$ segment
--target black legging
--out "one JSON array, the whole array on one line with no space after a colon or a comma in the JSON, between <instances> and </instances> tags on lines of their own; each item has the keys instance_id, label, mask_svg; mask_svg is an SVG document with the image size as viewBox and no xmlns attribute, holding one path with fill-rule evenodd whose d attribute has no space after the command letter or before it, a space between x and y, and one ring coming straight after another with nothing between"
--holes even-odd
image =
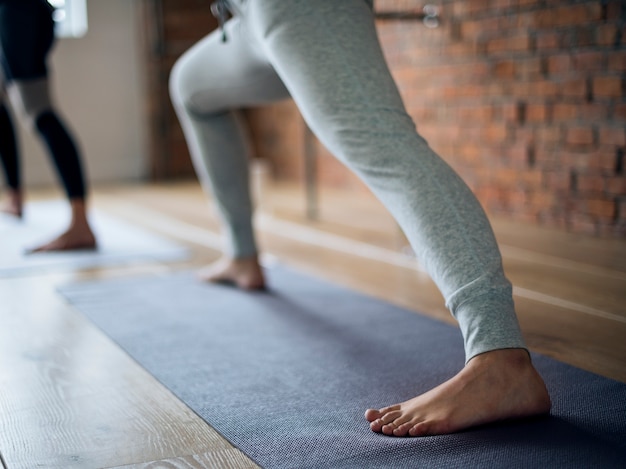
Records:
<instances>
[{"instance_id":1,"label":"black legging","mask_svg":"<svg viewBox=\"0 0 626 469\"><path fill-rule=\"evenodd\" d=\"M0 62L6 86L12 82L47 78L48 74L46 60L54 41L54 23L52 17L53 8L44 0L0 0ZM33 118L36 130L47 146L68 198L85 198L86 185L76 144L67 129L53 109L45 109ZM15 190L21 187L19 157L13 123L6 108L3 103L0 110L0 157L8 186Z\"/></svg>"}]
</instances>

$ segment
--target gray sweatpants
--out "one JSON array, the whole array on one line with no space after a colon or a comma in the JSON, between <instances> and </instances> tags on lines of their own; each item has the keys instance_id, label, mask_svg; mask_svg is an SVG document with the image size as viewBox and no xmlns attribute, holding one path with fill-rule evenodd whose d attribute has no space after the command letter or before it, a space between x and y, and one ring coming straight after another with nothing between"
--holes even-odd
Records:
<instances>
[{"instance_id":1,"label":"gray sweatpants","mask_svg":"<svg viewBox=\"0 0 626 469\"><path fill-rule=\"evenodd\" d=\"M413 121L407 113L385 61L378 41L370 2L363 0L238 0L233 4L238 13L226 25L227 42L221 42L221 32L217 31L200 41L179 59L171 74L170 93L184 131L198 174L206 189L212 191L224 220L229 254L237 258L256 254L248 179L249 146L245 128L236 109L260 105L291 96L312 130L331 152L360 176L394 216L407 236L415 252L445 297L447 306L459 323L464 339L467 360L478 354L496 349L525 347L514 310L511 284L505 277L498 248L489 223L479 203L466 185L417 133Z\"/></svg>"}]
</instances>

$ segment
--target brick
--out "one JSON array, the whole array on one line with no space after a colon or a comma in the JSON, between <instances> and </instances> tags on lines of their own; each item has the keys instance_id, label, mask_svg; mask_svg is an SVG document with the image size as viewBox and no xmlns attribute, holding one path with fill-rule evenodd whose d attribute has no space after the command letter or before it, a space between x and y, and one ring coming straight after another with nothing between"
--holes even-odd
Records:
<instances>
[{"instance_id":1,"label":"brick","mask_svg":"<svg viewBox=\"0 0 626 469\"><path fill-rule=\"evenodd\" d=\"M599 144L603 145L607 145L626 146L626 130L623 126L617 127L603 127L605 126L599 128L598 137Z\"/></svg>"},{"instance_id":2,"label":"brick","mask_svg":"<svg viewBox=\"0 0 626 469\"><path fill-rule=\"evenodd\" d=\"M547 58L547 71L549 75L558 75L565 74L571 71L574 67L572 57L570 54L557 54L559 55L554 55Z\"/></svg>"},{"instance_id":3,"label":"brick","mask_svg":"<svg viewBox=\"0 0 626 469\"><path fill-rule=\"evenodd\" d=\"M483 140L487 142L494 143L498 143L508 139L508 129L505 124L497 123L493 123L487 126L481 127L480 135Z\"/></svg>"},{"instance_id":4,"label":"brick","mask_svg":"<svg viewBox=\"0 0 626 469\"><path fill-rule=\"evenodd\" d=\"M465 16L468 14L469 10L467 3L468 2L453 2L452 5L452 16Z\"/></svg>"},{"instance_id":5,"label":"brick","mask_svg":"<svg viewBox=\"0 0 626 469\"><path fill-rule=\"evenodd\" d=\"M563 171L563 166L561 163L561 150L547 147L539 142L537 142L537 146L534 150L535 167L544 171L545 172L554 170Z\"/></svg>"},{"instance_id":6,"label":"brick","mask_svg":"<svg viewBox=\"0 0 626 469\"><path fill-rule=\"evenodd\" d=\"M586 24L594 21L598 21L602 19L602 8L599 1L592 3L562 6L551 8L543 8L533 12L533 22L535 27L544 28L548 28Z\"/></svg>"},{"instance_id":7,"label":"brick","mask_svg":"<svg viewBox=\"0 0 626 469\"><path fill-rule=\"evenodd\" d=\"M536 36L535 47L540 51L552 50L557 49L561 46L561 34L552 31L548 32L543 31Z\"/></svg>"},{"instance_id":8,"label":"brick","mask_svg":"<svg viewBox=\"0 0 626 469\"><path fill-rule=\"evenodd\" d=\"M626 53L623 49L619 51L615 51L608 54L608 63L607 68L609 72L626 71Z\"/></svg>"},{"instance_id":9,"label":"brick","mask_svg":"<svg viewBox=\"0 0 626 469\"><path fill-rule=\"evenodd\" d=\"M590 127L572 127L567 129L565 135L565 143L573 145L592 145L594 142L594 130Z\"/></svg>"},{"instance_id":10,"label":"brick","mask_svg":"<svg viewBox=\"0 0 626 469\"><path fill-rule=\"evenodd\" d=\"M470 15L490 10L491 6L488 2L483 1L485 0L464 0L467 5L467 13Z\"/></svg>"},{"instance_id":11,"label":"brick","mask_svg":"<svg viewBox=\"0 0 626 469\"><path fill-rule=\"evenodd\" d=\"M528 168L532 166L531 157L532 152L533 154L532 148L526 143L519 143L511 145L507 145L503 152L505 156L507 162L512 166L518 168Z\"/></svg>"},{"instance_id":12,"label":"brick","mask_svg":"<svg viewBox=\"0 0 626 469\"><path fill-rule=\"evenodd\" d=\"M475 41L468 41L464 42L458 42L451 44L446 45L445 51L446 57L452 57L450 58L460 57L464 58L476 56L478 53L478 43Z\"/></svg>"},{"instance_id":13,"label":"brick","mask_svg":"<svg viewBox=\"0 0 626 469\"><path fill-rule=\"evenodd\" d=\"M602 51L577 51L572 54L572 59L574 66L573 68L578 71L585 72L602 70L606 70L607 58L606 53Z\"/></svg>"},{"instance_id":14,"label":"brick","mask_svg":"<svg viewBox=\"0 0 626 469\"><path fill-rule=\"evenodd\" d=\"M462 161L467 164L471 166L478 166L483 164L483 155L484 153L481 145L468 143L458 147L455 151L455 155Z\"/></svg>"},{"instance_id":15,"label":"brick","mask_svg":"<svg viewBox=\"0 0 626 469\"><path fill-rule=\"evenodd\" d=\"M487 54L492 54L496 55L498 54L514 52L529 51L533 49L533 41L531 35L527 33L517 35L492 39L487 41L485 48Z\"/></svg>"},{"instance_id":16,"label":"brick","mask_svg":"<svg viewBox=\"0 0 626 469\"><path fill-rule=\"evenodd\" d=\"M562 121L566 121L575 120L579 117L580 113L579 114L580 104L562 103L558 103L553 105L552 116L555 122Z\"/></svg>"},{"instance_id":17,"label":"brick","mask_svg":"<svg viewBox=\"0 0 626 469\"><path fill-rule=\"evenodd\" d=\"M615 98L623 96L623 79L619 76L597 76L593 78L592 85L592 91L594 98L598 97Z\"/></svg>"},{"instance_id":18,"label":"brick","mask_svg":"<svg viewBox=\"0 0 626 469\"><path fill-rule=\"evenodd\" d=\"M590 151L586 149L575 151L566 150L561 148L558 152L558 162L557 167L563 169L575 171L588 171L590 167Z\"/></svg>"},{"instance_id":19,"label":"brick","mask_svg":"<svg viewBox=\"0 0 626 469\"><path fill-rule=\"evenodd\" d=\"M484 125L479 125L465 126L460 129L460 138L472 141L477 141L489 143L499 143L507 139L508 135L508 131L506 125L502 123L491 122Z\"/></svg>"},{"instance_id":20,"label":"brick","mask_svg":"<svg viewBox=\"0 0 626 469\"><path fill-rule=\"evenodd\" d=\"M538 128L536 132L536 137L537 141L543 144L544 146L549 145L553 145L557 144L561 142L562 134L561 129L557 127L543 126Z\"/></svg>"},{"instance_id":21,"label":"brick","mask_svg":"<svg viewBox=\"0 0 626 469\"><path fill-rule=\"evenodd\" d=\"M461 22L459 28L459 35L466 40L468 39L473 40L485 35L485 33L492 33L497 32L499 28L498 19L496 18L485 18L487 19L473 20L466 20Z\"/></svg>"},{"instance_id":22,"label":"brick","mask_svg":"<svg viewBox=\"0 0 626 469\"><path fill-rule=\"evenodd\" d=\"M607 194L617 196L626 196L626 176L614 176L606 178L606 190ZM626 221L626 213L621 213L624 211L620 209L620 213ZM625 204L623 208L626 208Z\"/></svg>"},{"instance_id":23,"label":"brick","mask_svg":"<svg viewBox=\"0 0 626 469\"><path fill-rule=\"evenodd\" d=\"M615 104L615 106L613 112L613 118L617 120L617 119L622 120L626 120L626 103L618 103L620 104Z\"/></svg>"},{"instance_id":24,"label":"brick","mask_svg":"<svg viewBox=\"0 0 626 469\"><path fill-rule=\"evenodd\" d=\"M605 199L590 199L585 202L586 208L585 213L586 213L598 219L610 220L615 218L617 211L617 205L615 200Z\"/></svg>"},{"instance_id":25,"label":"brick","mask_svg":"<svg viewBox=\"0 0 626 469\"><path fill-rule=\"evenodd\" d=\"M551 50L560 48L560 37L558 33L552 32L542 32L536 36L536 49L540 51Z\"/></svg>"},{"instance_id":26,"label":"brick","mask_svg":"<svg viewBox=\"0 0 626 469\"><path fill-rule=\"evenodd\" d=\"M555 171L547 171L543 173L543 185L554 192L567 192L571 190L571 178L569 172L561 170Z\"/></svg>"},{"instance_id":27,"label":"brick","mask_svg":"<svg viewBox=\"0 0 626 469\"><path fill-rule=\"evenodd\" d=\"M480 105L476 106L466 107L468 106L460 107L457 111L457 115L459 119L466 121L489 121L493 116L493 107L489 105Z\"/></svg>"},{"instance_id":28,"label":"brick","mask_svg":"<svg viewBox=\"0 0 626 469\"><path fill-rule=\"evenodd\" d=\"M614 172L616 168L616 152L614 147L600 146L597 150L585 153L585 163L584 165L587 169L604 172Z\"/></svg>"},{"instance_id":29,"label":"brick","mask_svg":"<svg viewBox=\"0 0 626 469\"><path fill-rule=\"evenodd\" d=\"M535 77L540 77L544 72L545 67L544 60L538 57L533 57L529 58L524 58L516 60L516 67L517 75L523 78L527 79L531 79Z\"/></svg>"},{"instance_id":30,"label":"brick","mask_svg":"<svg viewBox=\"0 0 626 469\"><path fill-rule=\"evenodd\" d=\"M550 109L549 105L543 104L528 104L526 107L525 117L527 123L542 123L550 121Z\"/></svg>"},{"instance_id":31,"label":"brick","mask_svg":"<svg viewBox=\"0 0 626 469\"><path fill-rule=\"evenodd\" d=\"M494 63L493 74L498 78L511 78L515 76L516 72L516 66L514 62L510 60L502 60Z\"/></svg>"},{"instance_id":32,"label":"brick","mask_svg":"<svg viewBox=\"0 0 626 469\"><path fill-rule=\"evenodd\" d=\"M617 24L605 24L596 26L596 43L599 45L609 46L618 44L619 40L619 29Z\"/></svg>"},{"instance_id":33,"label":"brick","mask_svg":"<svg viewBox=\"0 0 626 469\"><path fill-rule=\"evenodd\" d=\"M545 209L554 205L556 196L553 192L549 192L544 190L537 190L529 194L528 198L528 202L531 207L541 209Z\"/></svg>"},{"instance_id":34,"label":"brick","mask_svg":"<svg viewBox=\"0 0 626 469\"><path fill-rule=\"evenodd\" d=\"M577 174L576 179L576 188L577 192L582 193L603 193L605 189L605 177L600 174Z\"/></svg>"},{"instance_id":35,"label":"brick","mask_svg":"<svg viewBox=\"0 0 626 469\"><path fill-rule=\"evenodd\" d=\"M577 98L586 99L589 93L587 80L584 78L573 78L565 81L561 84L560 91L561 96L566 97L573 97Z\"/></svg>"},{"instance_id":36,"label":"brick","mask_svg":"<svg viewBox=\"0 0 626 469\"><path fill-rule=\"evenodd\" d=\"M565 47L580 48L596 45L596 41L595 26L589 25L581 26L572 29L570 37L568 42L563 44Z\"/></svg>"},{"instance_id":37,"label":"brick","mask_svg":"<svg viewBox=\"0 0 626 469\"><path fill-rule=\"evenodd\" d=\"M517 0L492 0L492 2L491 7L496 10L498 14L503 14L508 12L505 10L509 10L514 6L516 6L517 2Z\"/></svg>"},{"instance_id":38,"label":"brick","mask_svg":"<svg viewBox=\"0 0 626 469\"><path fill-rule=\"evenodd\" d=\"M561 122L574 121L578 120L588 122L596 122L599 120L605 120L609 118L610 109L606 104L602 103L572 102L560 102L552 105L552 114L551 116L554 122Z\"/></svg>"},{"instance_id":39,"label":"brick","mask_svg":"<svg viewBox=\"0 0 626 469\"><path fill-rule=\"evenodd\" d=\"M621 20L624 13L623 6L623 0L610 0L606 2L606 19L610 21L613 20Z\"/></svg>"},{"instance_id":40,"label":"brick","mask_svg":"<svg viewBox=\"0 0 626 469\"><path fill-rule=\"evenodd\" d=\"M511 87L511 94L516 97L549 97L551 98L559 94L562 89L562 84L557 83L549 80L537 80L535 81L521 81L513 83ZM587 94L583 94L584 97Z\"/></svg>"},{"instance_id":41,"label":"brick","mask_svg":"<svg viewBox=\"0 0 626 469\"><path fill-rule=\"evenodd\" d=\"M522 123L523 119L523 110L524 104L521 102L517 102L515 103L508 103L501 106L501 114L503 119L507 122Z\"/></svg>"},{"instance_id":42,"label":"brick","mask_svg":"<svg viewBox=\"0 0 626 469\"><path fill-rule=\"evenodd\" d=\"M610 113L610 107L603 103L592 102L588 103L583 103L581 106L581 113L580 118L588 121L600 121L604 120L609 119Z\"/></svg>"}]
</instances>

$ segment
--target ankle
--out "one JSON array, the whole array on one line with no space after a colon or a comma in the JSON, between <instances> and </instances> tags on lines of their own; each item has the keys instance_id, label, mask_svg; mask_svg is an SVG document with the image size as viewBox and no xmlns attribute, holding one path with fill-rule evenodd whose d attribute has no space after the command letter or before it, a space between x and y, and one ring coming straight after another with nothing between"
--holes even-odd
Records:
<instances>
[{"instance_id":1,"label":"ankle","mask_svg":"<svg viewBox=\"0 0 626 469\"><path fill-rule=\"evenodd\" d=\"M518 370L523 368L532 367L530 355L526 349L518 348L512 348L510 349L499 349L483 353L475 356L469 360L466 366L475 367L491 367L500 365Z\"/></svg>"}]
</instances>

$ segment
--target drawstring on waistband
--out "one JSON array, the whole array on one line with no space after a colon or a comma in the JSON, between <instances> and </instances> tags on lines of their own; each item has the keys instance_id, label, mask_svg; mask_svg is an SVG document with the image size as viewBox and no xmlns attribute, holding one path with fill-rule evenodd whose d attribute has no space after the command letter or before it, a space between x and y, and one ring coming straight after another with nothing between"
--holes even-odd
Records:
<instances>
[{"instance_id":1,"label":"drawstring on waistband","mask_svg":"<svg viewBox=\"0 0 626 469\"><path fill-rule=\"evenodd\" d=\"M217 19L219 27L222 33L222 42L227 42L227 37L226 32L224 26L227 20L230 9L228 2L228 0L215 0L210 7L212 14Z\"/></svg>"}]
</instances>

